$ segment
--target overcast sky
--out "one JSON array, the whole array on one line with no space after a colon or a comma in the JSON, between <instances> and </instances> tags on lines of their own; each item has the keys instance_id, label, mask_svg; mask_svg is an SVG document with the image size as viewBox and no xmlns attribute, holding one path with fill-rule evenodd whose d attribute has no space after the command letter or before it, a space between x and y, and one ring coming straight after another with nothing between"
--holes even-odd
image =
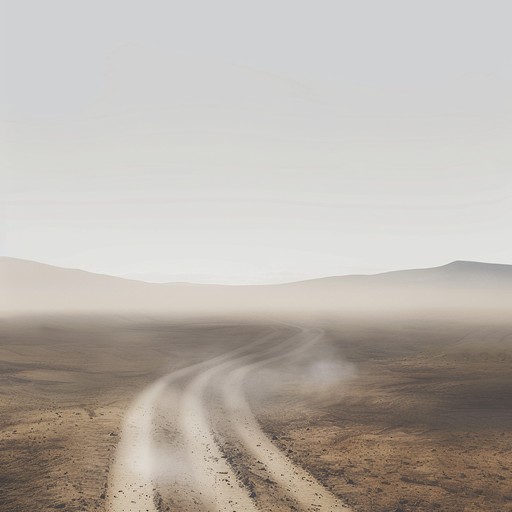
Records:
<instances>
[{"instance_id":1,"label":"overcast sky","mask_svg":"<svg viewBox=\"0 0 512 512\"><path fill-rule=\"evenodd\" d=\"M512 2L504 1L297 1L91 1L1 1L0 110L0 254L112 274L143 274L146 278L214 282L273 282L327 275L438 265L457 259L512 263L512 30Z\"/></svg>"}]
</instances>

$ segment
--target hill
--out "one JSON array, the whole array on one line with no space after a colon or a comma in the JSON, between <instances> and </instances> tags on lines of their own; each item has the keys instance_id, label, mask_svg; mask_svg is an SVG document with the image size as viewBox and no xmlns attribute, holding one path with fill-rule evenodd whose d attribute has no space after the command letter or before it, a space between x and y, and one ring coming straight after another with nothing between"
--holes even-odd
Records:
<instances>
[{"instance_id":1,"label":"hill","mask_svg":"<svg viewBox=\"0 0 512 512\"><path fill-rule=\"evenodd\" d=\"M198 285L182 283L160 284L147 283L72 269L66 269L30 261L1 257L0 262L0 313L82 312L126 312L183 314L226 313L263 313L288 312L335 313L365 311L387 312L401 310L421 310L512 311L512 265L505 265L463 261L456 261L440 267L397 271L373 275L336 276L287 284L252 286Z\"/></svg>"}]
</instances>

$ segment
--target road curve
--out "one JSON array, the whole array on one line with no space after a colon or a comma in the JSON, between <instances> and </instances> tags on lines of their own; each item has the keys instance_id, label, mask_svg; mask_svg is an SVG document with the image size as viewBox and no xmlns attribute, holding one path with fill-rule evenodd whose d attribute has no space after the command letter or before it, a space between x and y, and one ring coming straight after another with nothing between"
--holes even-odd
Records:
<instances>
[{"instance_id":1,"label":"road curve","mask_svg":"<svg viewBox=\"0 0 512 512\"><path fill-rule=\"evenodd\" d=\"M179 485L180 479L158 480L154 472L154 460L158 459L159 447L155 444L156 431L162 427L162 415L157 413L160 406L167 405L171 410L164 421L171 423L175 438L168 442L179 443L184 457L179 468L183 473L181 481L188 481L194 491L189 495L190 507L181 503L178 510L203 510L211 512L253 511L264 510L257 497L235 471L218 443L213 418L219 412L211 403L212 393L217 392L221 398L221 414L228 418L233 432L246 455L261 461L270 481L279 486L279 492L287 497L291 510L314 511L320 510L350 512L349 508L304 470L293 463L262 431L247 402L244 392L244 382L249 373L268 364L278 362L285 364L288 359L311 348L323 335L322 330L302 329L296 334L279 339L271 336L263 337L248 345L207 361L169 374L156 381L139 396L127 413L108 484L107 507L108 512L161 512L161 486ZM165 399L171 390L176 399L171 402ZM176 510L171 502L169 510Z\"/></svg>"},{"instance_id":2,"label":"road curve","mask_svg":"<svg viewBox=\"0 0 512 512\"><path fill-rule=\"evenodd\" d=\"M128 410L123 421L120 440L116 449L116 455L109 473L106 496L107 504L106 508L108 512L157 512L154 462L158 457L159 448L154 441L158 408L168 388L181 379L185 379L196 374L200 375L211 367L217 367L227 360L247 351L257 351L257 347L268 339L267 335L245 347L237 348L222 355L172 372L162 377L153 383L140 393ZM175 416L179 416L178 410Z\"/></svg>"}]
</instances>

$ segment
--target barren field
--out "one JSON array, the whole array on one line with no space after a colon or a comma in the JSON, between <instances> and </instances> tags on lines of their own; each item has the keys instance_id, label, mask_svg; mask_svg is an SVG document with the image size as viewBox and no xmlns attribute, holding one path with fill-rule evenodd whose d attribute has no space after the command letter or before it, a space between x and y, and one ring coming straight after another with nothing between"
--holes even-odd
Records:
<instances>
[{"instance_id":1,"label":"barren field","mask_svg":"<svg viewBox=\"0 0 512 512\"><path fill-rule=\"evenodd\" d=\"M1 321L0 335L0 510L7 512L43 511L57 509L73 511L105 510L108 476L126 410L139 392L156 379L169 371L213 357L247 343L260 331L261 327L226 323L180 323L147 319L131 320L119 317L42 318Z\"/></svg>"},{"instance_id":2,"label":"barren field","mask_svg":"<svg viewBox=\"0 0 512 512\"><path fill-rule=\"evenodd\" d=\"M236 320L175 320L151 318L95 317L43 317L2 321L0 329L0 511L79 510L342 510L390 512L403 511L512 511L512 325L456 321L341 319L335 321L247 322ZM137 463L136 471L126 470L134 457Z\"/></svg>"},{"instance_id":3,"label":"barren field","mask_svg":"<svg viewBox=\"0 0 512 512\"><path fill-rule=\"evenodd\" d=\"M341 497L356 511L396 512L423 511L487 511L504 512L512 509L512 325L492 325L481 323L424 321L368 322L364 325L348 320L342 325L328 329L326 344L336 353L357 366L357 377L325 393L307 393L291 375L287 386L257 411L262 423L277 445L299 464L306 467L333 492Z\"/></svg>"}]
</instances>

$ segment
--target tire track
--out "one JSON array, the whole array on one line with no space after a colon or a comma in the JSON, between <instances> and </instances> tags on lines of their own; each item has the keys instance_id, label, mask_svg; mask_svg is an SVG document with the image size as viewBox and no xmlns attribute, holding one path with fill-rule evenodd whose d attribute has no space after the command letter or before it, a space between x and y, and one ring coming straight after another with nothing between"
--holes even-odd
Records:
<instances>
[{"instance_id":1,"label":"tire track","mask_svg":"<svg viewBox=\"0 0 512 512\"><path fill-rule=\"evenodd\" d=\"M350 510L306 471L295 464L271 442L261 429L249 406L243 390L246 377L257 368L273 363L286 360L312 347L323 336L323 331L302 329L297 333L277 343L271 343L272 336L264 336L248 346L239 348L205 362L188 367L161 378L140 395L127 414L109 484L108 503L110 512L158 512L159 506L155 504L157 493L155 476L152 472L152 463L159 455L153 440L160 421L173 422L172 430L179 439L185 461L179 481L188 483L193 492L182 491L194 511L199 507L209 512L254 512L264 509L258 498L236 474L231 461L224 454L218 442L213 420L215 414L224 414L230 427L242 449L242 456L260 461L269 481L277 484L279 495L283 495L292 510L346 512ZM170 411L174 417L156 415L157 407L165 405L165 396L171 389L175 398ZM216 411L210 400L213 390L219 390L221 398L221 411ZM158 482L158 485L172 486L172 482ZM186 503L179 510L188 510ZM173 485L180 485L176 478Z\"/></svg>"},{"instance_id":2,"label":"tire track","mask_svg":"<svg viewBox=\"0 0 512 512\"><path fill-rule=\"evenodd\" d=\"M245 379L249 372L262 364L257 363L234 370L225 380L223 387L223 397L228 416L237 436L248 453L262 464L261 469L267 474L267 478L276 482L280 487L282 492L290 497L302 511L343 511L348 512L352 510L337 498L304 469L296 465L276 446L272 442L261 429L248 404L242 391Z\"/></svg>"},{"instance_id":3,"label":"tire track","mask_svg":"<svg viewBox=\"0 0 512 512\"><path fill-rule=\"evenodd\" d=\"M107 484L106 503L106 509L110 512L159 512L158 507L155 502L156 494L154 467L154 462L158 457L158 447L154 442L155 429L157 428L157 413L159 404L164 398L165 392L169 387L183 379L189 378L195 374L206 370L213 365L218 365L240 354L255 350L258 346L267 342L271 335L267 335L257 339L248 346L240 347L224 354L173 372L160 378L141 393L127 411L122 425L121 434Z\"/></svg>"}]
</instances>

